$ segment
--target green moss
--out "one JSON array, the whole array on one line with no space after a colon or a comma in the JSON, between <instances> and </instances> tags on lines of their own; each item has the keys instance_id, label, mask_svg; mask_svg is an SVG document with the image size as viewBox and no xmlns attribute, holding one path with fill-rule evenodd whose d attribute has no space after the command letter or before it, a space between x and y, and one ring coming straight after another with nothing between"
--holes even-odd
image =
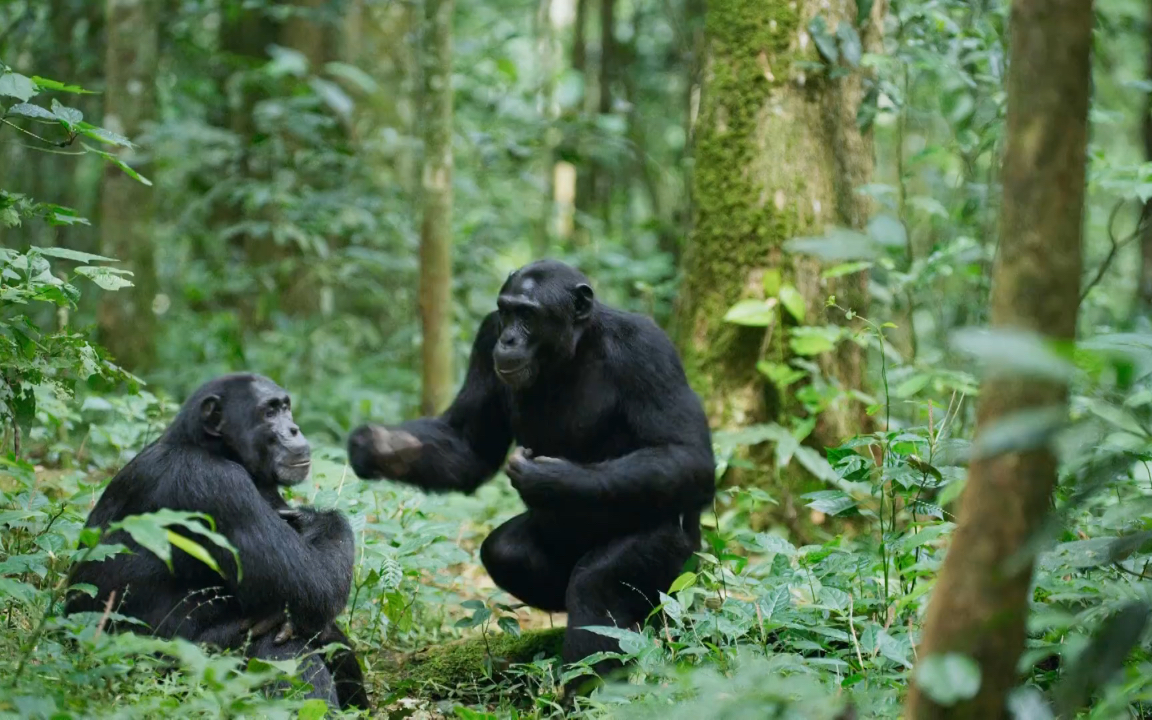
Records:
<instances>
[{"instance_id":1,"label":"green moss","mask_svg":"<svg viewBox=\"0 0 1152 720\"><path fill-rule=\"evenodd\" d=\"M796 0L713 0L709 5L706 23L710 61L697 137L695 179L696 227L690 249L678 335L690 381L704 397L713 397L753 380L760 339L755 333L724 324L720 318L744 291L741 281L751 268L771 266L774 258L782 258L779 249L803 221L797 217L794 203L779 211L755 171L762 148L761 124L773 92L790 80L800 16ZM700 342L699 323L708 323L707 341ZM714 416L714 420L725 422L730 418ZM802 188L779 188L799 192Z\"/></svg>"},{"instance_id":2,"label":"green moss","mask_svg":"<svg viewBox=\"0 0 1152 720\"><path fill-rule=\"evenodd\" d=\"M518 637L502 633L489 633L486 644L484 637L480 636L395 657L377 672L377 681L390 688L402 683L411 683L422 687L420 695L438 699L459 686L467 686L485 679L486 658L491 654L493 670L498 674L506 670L509 665L532 662L539 655L546 657L559 657L563 642L564 628L525 631Z\"/></svg>"}]
</instances>

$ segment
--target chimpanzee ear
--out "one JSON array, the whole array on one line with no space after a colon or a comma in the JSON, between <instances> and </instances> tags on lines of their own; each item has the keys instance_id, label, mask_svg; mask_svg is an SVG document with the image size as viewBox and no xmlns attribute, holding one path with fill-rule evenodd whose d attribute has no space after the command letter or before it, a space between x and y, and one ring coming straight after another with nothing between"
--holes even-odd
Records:
<instances>
[{"instance_id":1,"label":"chimpanzee ear","mask_svg":"<svg viewBox=\"0 0 1152 720\"><path fill-rule=\"evenodd\" d=\"M219 437L222 433L223 418L222 407L219 396L215 395L210 395L202 401L200 409L202 427L207 434L213 437Z\"/></svg>"},{"instance_id":2,"label":"chimpanzee ear","mask_svg":"<svg viewBox=\"0 0 1152 720\"><path fill-rule=\"evenodd\" d=\"M576 320L581 321L587 320L592 314L594 295L592 288L587 284L580 284L575 289L575 316Z\"/></svg>"}]
</instances>

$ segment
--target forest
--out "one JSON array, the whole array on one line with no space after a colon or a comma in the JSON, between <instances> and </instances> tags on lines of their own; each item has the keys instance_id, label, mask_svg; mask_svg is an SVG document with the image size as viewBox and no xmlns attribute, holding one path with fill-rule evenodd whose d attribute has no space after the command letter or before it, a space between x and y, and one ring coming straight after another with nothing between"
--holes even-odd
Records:
<instances>
[{"instance_id":1,"label":"forest","mask_svg":"<svg viewBox=\"0 0 1152 720\"><path fill-rule=\"evenodd\" d=\"M1152 2L1121 0L2 0L0 21L0 718L289 718L782 720L1152 718ZM192 593L225 590L186 611Z\"/></svg>"}]
</instances>

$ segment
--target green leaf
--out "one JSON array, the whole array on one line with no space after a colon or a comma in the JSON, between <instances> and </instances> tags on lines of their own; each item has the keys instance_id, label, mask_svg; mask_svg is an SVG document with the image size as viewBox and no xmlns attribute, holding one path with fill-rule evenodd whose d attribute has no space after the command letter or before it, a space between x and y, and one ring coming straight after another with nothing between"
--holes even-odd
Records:
<instances>
[{"instance_id":1,"label":"green leaf","mask_svg":"<svg viewBox=\"0 0 1152 720\"><path fill-rule=\"evenodd\" d=\"M482 609L486 606L482 601L473 599L472 600L468 600L461 603L461 606L465 609L474 611Z\"/></svg>"},{"instance_id":2,"label":"green leaf","mask_svg":"<svg viewBox=\"0 0 1152 720\"><path fill-rule=\"evenodd\" d=\"M886 214L878 214L869 221L867 229L867 235L883 247L901 249L907 247L907 232L903 223L896 217Z\"/></svg>"},{"instance_id":3,"label":"green leaf","mask_svg":"<svg viewBox=\"0 0 1152 720\"><path fill-rule=\"evenodd\" d=\"M41 90L50 90L75 94L99 94L94 91L87 90L77 85L66 84L59 81L49 79L38 76L34 76L31 78Z\"/></svg>"},{"instance_id":4,"label":"green leaf","mask_svg":"<svg viewBox=\"0 0 1152 720\"><path fill-rule=\"evenodd\" d=\"M103 256L73 250L59 247L34 247L33 249L42 255L77 261L85 263L98 262L102 261L107 262L115 262L115 259Z\"/></svg>"},{"instance_id":5,"label":"green leaf","mask_svg":"<svg viewBox=\"0 0 1152 720\"><path fill-rule=\"evenodd\" d=\"M859 261L861 262L844 263L837 265L822 272L821 277L824 279L831 279L849 275L869 269L873 266L872 262Z\"/></svg>"},{"instance_id":6,"label":"green leaf","mask_svg":"<svg viewBox=\"0 0 1152 720\"><path fill-rule=\"evenodd\" d=\"M805 506L831 516L835 516L853 509L857 507L858 503L842 491L836 490L813 492L805 495L803 499L812 501Z\"/></svg>"},{"instance_id":7,"label":"green leaf","mask_svg":"<svg viewBox=\"0 0 1152 720\"><path fill-rule=\"evenodd\" d=\"M834 350L841 336L841 329L837 327L804 326L791 329L790 346L794 353L805 356L815 356Z\"/></svg>"},{"instance_id":8,"label":"green leaf","mask_svg":"<svg viewBox=\"0 0 1152 720\"><path fill-rule=\"evenodd\" d=\"M785 243L785 249L791 253L809 255L826 262L863 261L873 260L883 255L882 250L871 237L858 231L835 227L827 230L823 236L794 238Z\"/></svg>"},{"instance_id":9,"label":"green leaf","mask_svg":"<svg viewBox=\"0 0 1152 720\"><path fill-rule=\"evenodd\" d=\"M805 318L805 303L803 298L799 291L794 287L790 285L785 285L780 288L779 297L780 301L784 307L798 322L803 323Z\"/></svg>"},{"instance_id":10,"label":"green leaf","mask_svg":"<svg viewBox=\"0 0 1152 720\"><path fill-rule=\"evenodd\" d=\"M503 632L514 637L519 637L521 633L521 628L516 618L511 616L501 616L497 623Z\"/></svg>"},{"instance_id":11,"label":"green leaf","mask_svg":"<svg viewBox=\"0 0 1152 720\"><path fill-rule=\"evenodd\" d=\"M862 26L869 20L874 3L874 0L857 0L857 25Z\"/></svg>"},{"instance_id":12,"label":"green leaf","mask_svg":"<svg viewBox=\"0 0 1152 720\"><path fill-rule=\"evenodd\" d=\"M835 40L828 32L825 19L821 16L816 16L810 22L808 26L808 31L813 40L820 54L828 63L833 64L837 63L839 59L839 52Z\"/></svg>"},{"instance_id":13,"label":"green leaf","mask_svg":"<svg viewBox=\"0 0 1152 720\"><path fill-rule=\"evenodd\" d=\"M56 116L47 110L37 105L26 103L20 103L9 108L7 112L8 115L48 121L55 123L57 120Z\"/></svg>"},{"instance_id":14,"label":"green leaf","mask_svg":"<svg viewBox=\"0 0 1152 720\"><path fill-rule=\"evenodd\" d=\"M669 593L674 593L694 586L698 577L696 573L692 572L685 572L676 579L669 588Z\"/></svg>"},{"instance_id":15,"label":"green leaf","mask_svg":"<svg viewBox=\"0 0 1152 720\"><path fill-rule=\"evenodd\" d=\"M974 698L981 686L981 672L977 663L968 656L956 653L930 655L921 659L914 673L916 683L924 693L936 703L945 707L950 707L960 701Z\"/></svg>"},{"instance_id":16,"label":"green leaf","mask_svg":"<svg viewBox=\"0 0 1152 720\"><path fill-rule=\"evenodd\" d=\"M496 66L498 71L507 78L510 82L515 83L518 78L518 71L514 61L507 57L501 57L496 60Z\"/></svg>"},{"instance_id":17,"label":"green leaf","mask_svg":"<svg viewBox=\"0 0 1152 720\"><path fill-rule=\"evenodd\" d=\"M128 138L103 128L97 127L87 123L79 123L78 128L79 132L85 136L103 143L119 147L131 148L135 146Z\"/></svg>"},{"instance_id":18,"label":"green leaf","mask_svg":"<svg viewBox=\"0 0 1152 720\"><path fill-rule=\"evenodd\" d=\"M217 563L205 549L199 544L169 529L166 534L167 540L171 545L180 549L189 555L205 564L223 577L223 573Z\"/></svg>"},{"instance_id":19,"label":"green leaf","mask_svg":"<svg viewBox=\"0 0 1152 720\"><path fill-rule=\"evenodd\" d=\"M795 449L794 456L798 462L814 476L819 479L826 482L834 482L840 478L825 458L815 449L801 445Z\"/></svg>"},{"instance_id":20,"label":"green leaf","mask_svg":"<svg viewBox=\"0 0 1152 720\"><path fill-rule=\"evenodd\" d=\"M741 300L728 311L723 318L725 322L743 326L758 327L769 327L775 322L776 316L775 307L778 302L776 298L768 298L767 300L749 299Z\"/></svg>"},{"instance_id":21,"label":"green leaf","mask_svg":"<svg viewBox=\"0 0 1152 720\"><path fill-rule=\"evenodd\" d=\"M322 720L328 714L328 705L323 699L317 698L313 698L305 701L301 706L298 712L298 716L299 720Z\"/></svg>"},{"instance_id":22,"label":"green leaf","mask_svg":"<svg viewBox=\"0 0 1152 720\"><path fill-rule=\"evenodd\" d=\"M36 85L33 80L23 75L12 72L6 72L0 76L0 96L14 97L22 102L26 102L36 95L38 91Z\"/></svg>"},{"instance_id":23,"label":"green leaf","mask_svg":"<svg viewBox=\"0 0 1152 720\"><path fill-rule=\"evenodd\" d=\"M325 70L332 75L353 85L361 92L368 94L377 92L379 86L372 76L355 66L339 62L330 62L325 65Z\"/></svg>"},{"instance_id":24,"label":"green leaf","mask_svg":"<svg viewBox=\"0 0 1152 720\"><path fill-rule=\"evenodd\" d=\"M764 273L762 284L766 297L777 297L783 282L781 270L775 268L768 268Z\"/></svg>"},{"instance_id":25,"label":"green leaf","mask_svg":"<svg viewBox=\"0 0 1152 720\"><path fill-rule=\"evenodd\" d=\"M104 290L113 291L133 286L132 282L125 277L133 275L130 271L100 266L81 266L76 268L77 274L87 277Z\"/></svg>"},{"instance_id":26,"label":"green leaf","mask_svg":"<svg viewBox=\"0 0 1152 720\"><path fill-rule=\"evenodd\" d=\"M953 349L973 356L993 371L1000 373L1008 373L1030 379L1047 379L1065 381L1073 379L1077 373L1075 365L1055 352L1045 338L1036 334L1018 330L968 328L956 331L949 340Z\"/></svg>"},{"instance_id":27,"label":"green leaf","mask_svg":"<svg viewBox=\"0 0 1152 720\"><path fill-rule=\"evenodd\" d=\"M838 25L836 34L840 51L845 63L851 67L857 67L861 61L863 50L861 40L855 28L846 21L841 21Z\"/></svg>"},{"instance_id":28,"label":"green leaf","mask_svg":"<svg viewBox=\"0 0 1152 720\"><path fill-rule=\"evenodd\" d=\"M931 380L931 376L925 373L918 373L905 380L893 390L892 394L897 398L906 399L915 395L925 388Z\"/></svg>"},{"instance_id":29,"label":"green leaf","mask_svg":"<svg viewBox=\"0 0 1152 720\"><path fill-rule=\"evenodd\" d=\"M83 121L83 116L82 111L62 105L57 99L52 99L51 104L51 109L54 115L70 130Z\"/></svg>"},{"instance_id":30,"label":"green leaf","mask_svg":"<svg viewBox=\"0 0 1152 720\"><path fill-rule=\"evenodd\" d=\"M152 182L138 173L117 157L111 154L94 148L84 143L83 147L87 151L100 156L118 167L129 176L147 186L152 187Z\"/></svg>"}]
</instances>

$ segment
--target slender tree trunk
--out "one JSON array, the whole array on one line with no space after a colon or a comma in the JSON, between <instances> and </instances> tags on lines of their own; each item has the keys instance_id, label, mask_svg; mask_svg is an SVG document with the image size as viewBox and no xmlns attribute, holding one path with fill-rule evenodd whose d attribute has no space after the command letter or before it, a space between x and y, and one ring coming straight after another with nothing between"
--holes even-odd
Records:
<instances>
[{"instance_id":1,"label":"slender tree trunk","mask_svg":"<svg viewBox=\"0 0 1152 720\"><path fill-rule=\"evenodd\" d=\"M1093 7L1083 0L1014 0L1010 19L1011 55L1008 74L1008 108L999 255L993 277L991 324L996 328L1029 332L1066 341L1074 339L1082 265L1081 246L1085 177ZM1049 508L1056 477L1056 459L1048 447L978 459L971 464L957 529L930 603L919 660L938 654L961 652L980 665L982 681L977 696L951 707L939 706L913 684L906 713L910 719L955 718L994 720L1007 717L1004 697L1018 682L1016 668L1024 643L1032 564L1007 565L1039 528ZM1066 403L1066 386L1031 377L998 375L983 381L978 412L978 434L1007 416L1023 411L1060 407Z\"/></svg>"},{"instance_id":2,"label":"slender tree trunk","mask_svg":"<svg viewBox=\"0 0 1152 720\"><path fill-rule=\"evenodd\" d=\"M554 0L538 0L535 22L539 68L539 92L538 99L541 115L547 125L540 153L540 173L542 208L540 215L541 221L532 244L535 258L546 257L551 245L556 208L553 180L555 156L554 124L556 120L554 111L555 79L555 62L554 29L551 15Z\"/></svg>"},{"instance_id":3,"label":"slender tree trunk","mask_svg":"<svg viewBox=\"0 0 1152 720\"><path fill-rule=\"evenodd\" d=\"M1142 215L1141 258L1140 274L1138 285L1138 298L1141 310L1147 314L1152 314L1152 198L1145 204ZM1152 91L1145 95L1142 126L1146 160L1152 161ZM1149 21L1147 68L1146 80L1152 81L1152 20Z\"/></svg>"},{"instance_id":4,"label":"slender tree trunk","mask_svg":"<svg viewBox=\"0 0 1152 720\"><path fill-rule=\"evenodd\" d=\"M806 297L805 325L823 325L837 318L825 315L823 300L831 294L863 311L862 282L848 299L840 288L821 283L814 262L785 255L782 244L793 237L821 233L828 226L863 227L868 208L856 190L871 174L872 143L854 121L862 96L859 71L835 79L797 64L820 60L805 28L818 13L833 33L839 22L856 23L857 3L853 0L712 0L705 13L706 45L702 100L694 134L693 204L696 226L684 257L685 274L677 310L676 334L691 381L704 398L714 425L736 425L780 417L789 389L778 388L756 371L757 360L788 361L785 326L796 322L784 313L768 331L723 323L725 312L741 298L765 297L764 278L778 272L784 283L794 285ZM827 370L847 387L860 387L862 372L858 351L846 350L847 359L832 359ZM859 428L860 408L834 408L827 445ZM875 3L869 28L877 27L884 3Z\"/></svg>"},{"instance_id":5,"label":"slender tree trunk","mask_svg":"<svg viewBox=\"0 0 1152 720\"><path fill-rule=\"evenodd\" d=\"M452 24L455 0L425 0L424 59L424 90L425 154L423 175L424 211L420 251L420 302L423 333L423 379L422 412L432 414L441 411L450 401L453 387L452 280L452 263L453 149Z\"/></svg>"},{"instance_id":6,"label":"slender tree trunk","mask_svg":"<svg viewBox=\"0 0 1152 720\"><path fill-rule=\"evenodd\" d=\"M108 294L102 299L98 315L101 340L121 365L132 371L148 369L155 356L154 337L155 317L152 307L157 288L152 239L153 191L109 164L104 173L102 192L102 253L124 262L133 273L134 286L120 293ZM158 55L158 3L130 0L109 0L106 7L108 28L104 127L128 137L136 137L155 112L155 86ZM134 165L132 156L124 160Z\"/></svg>"}]
</instances>

